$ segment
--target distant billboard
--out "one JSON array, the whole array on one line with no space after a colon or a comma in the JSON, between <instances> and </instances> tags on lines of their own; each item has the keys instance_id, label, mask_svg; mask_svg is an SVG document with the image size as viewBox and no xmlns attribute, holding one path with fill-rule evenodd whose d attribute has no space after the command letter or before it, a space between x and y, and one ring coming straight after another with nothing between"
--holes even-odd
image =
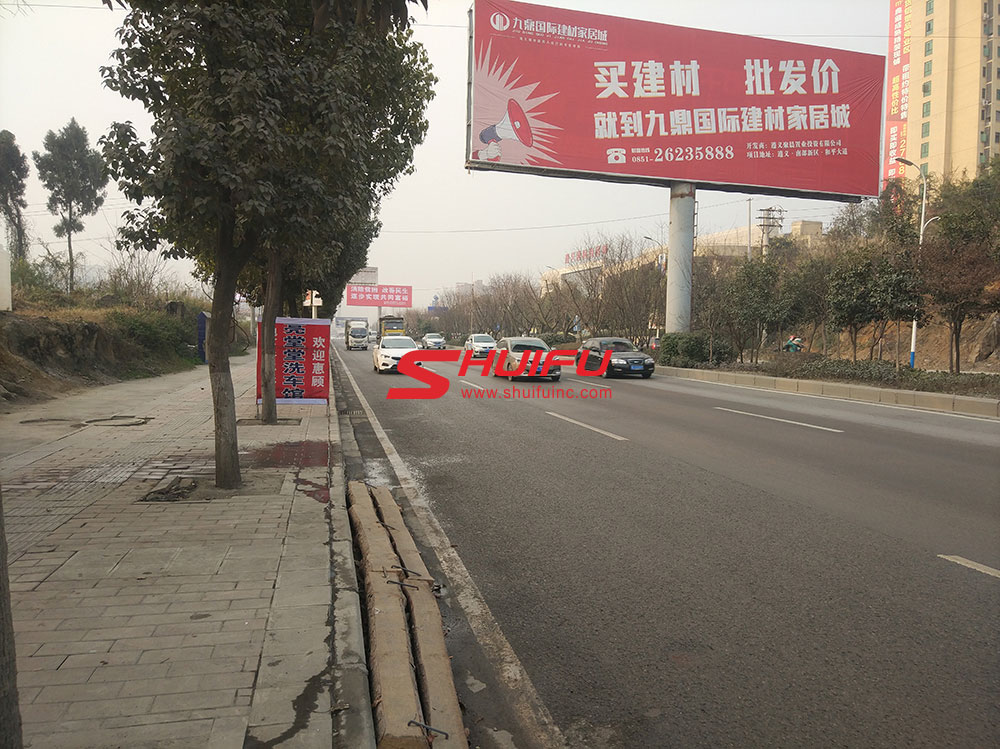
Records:
<instances>
[{"instance_id":1,"label":"distant billboard","mask_svg":"<svg viewBox=\"0 0 1000 749\"><path fill-rule=\"evenodd\" d=\"M378 267L364 267L359 270L347 283L354 284L374 285L378 284Z\"/></svg>"},{"instance_id":2,"label":"distant billboard","mask_svg":"<svg viewBox=\"0 0 1000 749\"><path fill-rule=\"evenodd\" d=\"M467 168L652 184L685 181L712 188L808 197L853 198L878 194L884 60L881 56L573 11L505 0L476 0L472 11L471 94L467 150Z\"/></svg>"},{"instance_id":3,"label":"distant billboard","mask_svg":"<svg viewBox=\"0 0 1000 749\"><path fill-rule=\"evenodd\" d=\"M882 178L888 180L903 176L904 166L894 161L898 157L906 157L907 151L910 66L910 50L912 34L912 0L890 0L890 16L889 55L887 63L887 99L884 146L885 156L882 168Z\"/></svg>"},{"instance_id":4,"label":"distant billboard","mask_svg":"<svg viewBox=\"0 0 1000 749\"><path fill-rule=\"evenodd\" d=\"M412 307L412 286L370 285L347 284L345 304L351 306L404 307Z\"/></svg>"}]
</instances>

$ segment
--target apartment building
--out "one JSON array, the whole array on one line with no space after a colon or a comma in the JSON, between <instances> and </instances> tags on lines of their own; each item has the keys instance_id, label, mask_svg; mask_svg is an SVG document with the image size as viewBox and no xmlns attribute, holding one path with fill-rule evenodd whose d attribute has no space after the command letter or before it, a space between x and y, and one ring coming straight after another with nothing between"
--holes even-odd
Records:
<instances>
[{"instance_id":1,"label":"apartment building","mask_svg":"<svg viewBox=\"0 0 1000 749\"><path fill-rule=\"evenodd\" d=\"M897 155L916 163L925 174L960 177L964 174L973 178L979 168L1000 152L1000 42L1000 0L890 0L890 34L888 68L888 101L884 177L904 176L904 167L893 161Z\"/></svg>"}]
</instances>

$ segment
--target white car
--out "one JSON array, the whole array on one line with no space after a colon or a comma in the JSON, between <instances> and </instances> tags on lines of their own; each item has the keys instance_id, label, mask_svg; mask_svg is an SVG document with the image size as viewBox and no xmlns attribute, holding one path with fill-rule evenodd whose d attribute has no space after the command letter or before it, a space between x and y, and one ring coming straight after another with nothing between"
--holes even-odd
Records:
<instances>
[{"instance_id":1,"label":"white car","mask_svg":"<svg viewBox=\"0 0 1000 749\"><path fill-rule=\"evenodd\" d=\"M373 350L373 370L377 373L388 371L397 371L398 364L403 355L410 351L418 350L418 346L409 336L383 336Z\"/></svg>"},{"instance_id":2,"label":"white car","mask_svg":"<svg viewBox=\"0 0 1000 749\"><path fill-rule=\"evenodd\" d=\"M464 349L472 352L473 359L481 356L485 357L496 348L496 342L494 338L487 334L472 334L467 339L464 345Z\"/></svg>"}]
</instances>

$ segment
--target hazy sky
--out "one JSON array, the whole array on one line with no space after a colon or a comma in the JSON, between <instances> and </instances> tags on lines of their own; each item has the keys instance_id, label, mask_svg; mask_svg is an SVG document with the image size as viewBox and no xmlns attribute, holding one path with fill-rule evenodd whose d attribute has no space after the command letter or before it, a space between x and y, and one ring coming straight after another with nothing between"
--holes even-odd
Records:
<instances>
[{"instance_id":1,"label":"hazy sky","mask_svg":"<svg viewBox=\"0 0 1000 749\"><path fill-rule=\"evenodd\" d=\"M370 248L369 263L379 268L381 283L413 286L416 306L426 306L434 295L457 282L484 279L501 272L526 271L536 276L548 266L561 266L565 253L586 246L588 237L624 232L666 240L669 190L665 188L487 172L468 172L464 169L466 102L468 0L431 0L429 13L414 7L416 39L426 46L439 83L428 111L429 133L415 155L415 173L403 178L382 208L383 231ZM29 3L0 0L0 128L12 131L24 153L41 150L45 131L60 129L74 116L87 129L93 144L114 120L133 120L141 133L148 133L148 119L142 109L102 87L99 70L117 44L115 33L124 11L109 11L96 0L49 0ZM889 16L887 0L619 0L613 4L596 0L550 0L541 4L628 17L885 55ZM747 224L746 195L699 190L698 197L698 233L706 234ZM126 201L112 188L102 212L86 220L86 229L73 243L96 263L104 262L103 245L110 245ZM758 197L753 210L777 204L786 210L786 223L802 219L827 221L840 206L834 202ZM32 162L27 194L32 234L60 246L50 227L56 222L45 208L47 194L37 180ZM185 263L175 263L179 279L187 279ZM359 310L374 317L374 308Z\"/></svg>"}]
</instances>

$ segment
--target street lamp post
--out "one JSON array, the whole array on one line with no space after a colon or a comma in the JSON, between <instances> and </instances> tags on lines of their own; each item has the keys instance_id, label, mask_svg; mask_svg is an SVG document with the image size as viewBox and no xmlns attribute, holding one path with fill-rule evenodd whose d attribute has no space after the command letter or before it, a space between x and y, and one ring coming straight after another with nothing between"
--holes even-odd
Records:
<instances>
[{"instance_id":1,"label":"street lamp post","mask_svg":"<svg viewBox=\"0 0 1000 749\"><path fill-rule=\"evenodd\" d=\"M918 243L918 261L921 252L925 228L930 223L940 217L934 217L926 222L925 219L927 196L927 180L923 170L918 167L914 162L902 157L896 157L895 161L918 169L921 179L921 204L920 227ZM915 356L917 325L917 318L915 313L912 323L911 332L910 365L911 369L915 368Z\"/></svg>"}]
</instances>

